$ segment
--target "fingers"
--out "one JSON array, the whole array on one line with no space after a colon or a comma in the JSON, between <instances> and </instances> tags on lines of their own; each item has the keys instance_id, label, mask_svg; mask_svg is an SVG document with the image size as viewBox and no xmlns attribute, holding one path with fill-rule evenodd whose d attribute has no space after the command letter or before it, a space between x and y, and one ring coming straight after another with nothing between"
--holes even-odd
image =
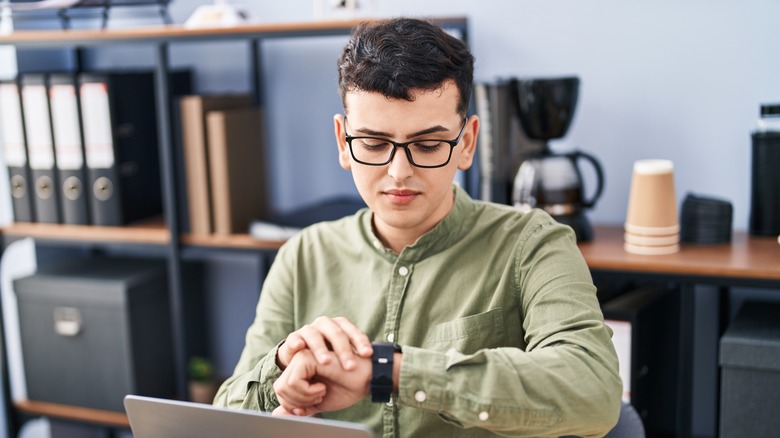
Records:
<instances>
[{"instance_id":1,"label":"fingers","mask_svg":"<svg viewBox=\"0 0 780 438\"><path fill-rule=\"evenodd\" d=\"M304 326L296 332L302 339L307 347L314 355L319 363L328 364L332 356L330 352L330 346L332 346L337 354L343 343L343 335L340 331L335 329L335 325L329 318L319 317L313 323Z\"/></svg>"},{"instance_id":2,"label":"fingers","mask_svg":"<svg viewBox=\"0 0 780 438\"><path fill-rule=\"evenodd\" d=\"M272 411L272 416L309 416L321 412L315 408L311 409L299 410L302 413L296 414L289 411L280 406Z\"/></svg>"},{"instance_id":3,"label":"fingers","mask_svg":"<svg viewBox=\"0 0 780 438\"><path fill-rule=\"evenodd\" d=\"M344 370L352 370L356 367L355 354L364 358L371 357L372 351L370 340L364 333L346 318L340 317L333 318L327 317L319 317L311 323L290 334L277 352L277 362L283 370L297 352L307 348L312 352L320 364L328 364L332 357L331 349L335 354Z\"/></svg>"},{"instance_id":4,"label":"fingers","mask_svg":"<svg viewBox=\"0 0 780 438\"><path fill-rule=\"evenodd\" d=\"M297 331L290 334L278 348L276 360L278 366L283 370L287 367L295 353L305 348L306 348L306 343Z\"/></svg>"},{"instance_id":5,"label":"fingers","mask_svg":"<svg viewBox=\"0 0 780 438\"><path fill-rule=\"evenodd\" d=\"M370 357L373 352L368 338L363 332L347 319L342 317L331 318L327 317L319 317L309 326L310 330L303 331L304 338L309 348L313 350L320 364L328 364L329 355L325 355L325 349L329 346L320 340L326 340L342 366L346 370L352 370L356 367L355 356L356 351L360 357Z\"/></svg>"},{"instance_id":6,"label":"fingers","mask_svg":"<svg viewBox=\"0 0 780 438\"><path fill-rule=\"evenodd\" d=\"M309 350L302 350L295 355L283 373L274 383L273 387L282 408L280 415L286 412L296 415L310 415L319 411L312 407L322 402L326 393L325 383L313 381L316 371L317 362Z\"/></svg>"},{"instance_id":7,"label":"fingers","mask_svg":"<svg viewBox=\"0 0 780 438\"><path fill-rule=\"evenodd\" d=\"M279 406L273 410L272 413L273 416L291 416L295 415L281 406Z\"/></svg>"},{"instance_id":8,"label":"fingers","mask_svg":"<svg viewBox=\"0 0 780 438\"><path fill-rule=\"evenodd\" d=\"M354 350L361 357L371 357L373 351L370 340L360 329L347 319L343 317L338 317L333 320L347 335L350 339L350 343Z\"/></svg>"}]
</instances>

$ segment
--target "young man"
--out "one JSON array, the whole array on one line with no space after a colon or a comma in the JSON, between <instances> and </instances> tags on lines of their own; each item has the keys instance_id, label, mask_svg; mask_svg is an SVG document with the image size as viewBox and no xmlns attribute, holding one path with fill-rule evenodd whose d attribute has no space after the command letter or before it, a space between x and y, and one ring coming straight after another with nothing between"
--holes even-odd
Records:
<instances>
[{"instance_id":1,"label":"young man","mask_svg":"<svg viewBox=\"0 0 780 438\"><path fill-rule=\"evenodd\" d=\"M358 192L369 207L348 218L308 227L281 248L264 284L254 324L248 330L245 348L232 377L221 386L215 404L292 415L311 415L367 423L381 436L457 437L462 436L602 436L616 423L622 389L609 330L604 324L589 271L578 250L572 230L539 211L523 214L511 207L475 201L453 183L456 171L471 167L479 128L479 118L467 115L473 79L473 58L465 44L427 21L396 19L359 25L339 60L340 90L346 114L333 117L340 165L352 173Z\"/></svg>"}]
</instances>

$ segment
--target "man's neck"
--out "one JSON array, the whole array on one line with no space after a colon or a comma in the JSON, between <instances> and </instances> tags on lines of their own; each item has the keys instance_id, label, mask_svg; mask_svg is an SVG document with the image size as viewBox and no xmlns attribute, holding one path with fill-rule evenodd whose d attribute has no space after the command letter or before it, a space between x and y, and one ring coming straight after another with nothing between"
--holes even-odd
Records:
<instances>
[{"instance_id":1,"label":"man's neck","mask_svg":"<svg viewBox=\"0 0 780 438\"><path fill-rule=\"evenodd\" d=\"M446 210L446 213L437 221L426 228L412 228L412 229L392 227L386 224L378 223L375 215L372 221L373 230L378 239L382 242L383 246L396 254L400 254L404 248L412 245L422 236L434 228L450 214L455 204L455 193L453 193L450 204Z\"/></svg>"},{"instance_id":2,"label":"man's neck","mask_svg":"<svg viewBox=\"0 0 780 438\"><path fill-rule=\"evenodd\" d=\"M384 246L392 251L396 254L400 254L403 249L415 243L419 237L423 234L417 233L406 232L406 230L391 229L380 231L375 227L375 233Z\"/></svg>"}]
</instances>

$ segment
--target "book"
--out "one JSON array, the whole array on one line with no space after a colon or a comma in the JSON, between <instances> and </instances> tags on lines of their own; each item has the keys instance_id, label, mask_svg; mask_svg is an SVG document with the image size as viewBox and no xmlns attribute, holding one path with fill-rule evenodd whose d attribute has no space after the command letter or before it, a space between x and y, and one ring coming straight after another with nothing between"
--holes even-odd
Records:
<instances>
[{"instance_id":1,"label":"book","mask_svg":"<svg viewBox=\"0 0 780 438\"><path fill-rule=\"evenodd\" d=\"M206 121L209 165L211 178L212 213L214 220L214 232L218 235L226 235L238 233L247 233L251 220L266 217L267 209L263 149L263 134L261 112L258 107L211 111L206 114Z\"/></svg>"},{"instance_id":2,"label":"book","mask_svg":"<svg viewBox=\"0 0 780 438\"><path fill-rule=\"evenodd\" d=\"M206 113L210 111L247 107L251 106L251 96L247 94L236 94L232 95L189 95L181 97L179 101L179 107L184 168L186 184L187 210L189 214L190 233L200 235L207 235L213 232L212 206L210 188L210 176L207 146L207 136Z\"/></svg>"}]
</instances>

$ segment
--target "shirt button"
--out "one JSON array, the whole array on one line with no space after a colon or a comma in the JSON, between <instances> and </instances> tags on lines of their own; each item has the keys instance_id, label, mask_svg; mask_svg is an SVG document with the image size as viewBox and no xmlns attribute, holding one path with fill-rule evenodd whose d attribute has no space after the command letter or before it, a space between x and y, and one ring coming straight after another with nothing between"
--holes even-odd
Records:
<instances>
[{"instance_id":1,"label":"shirt button","mask_svg":"<svg viewBox=\"0 0 780 438\"><path fill-rule=\"evenodd\" d=\"M393 341L394 343L394 334L392 333L388 333L386 336L387 341L392 343Z\"/></svg>"},{"instance_id":2,"label":"shirt button","mask_svg":"<svg viewBox=\"0 0 780 438\"><path fill-rule=\"evenodd\" d=\"M422 390L418 390L414 395L415 400L420 403L421 403L425 402L427 398L427 394L423 391Z\"/></svg>"},{"instance_id":3,"label":"shirt button","mask_svg":"<svg viewBox=\"0 0 780 438\"><path fill-rule=\"evenodd\" d=\"M393 405L393 400L391 397L390 400L385 404L389 407L392 407Z\"/></svg>"},{"instance_id":4,"label":"shirt button","mask_svg":"<svg viewBox=\"0 0 780 438\"><path fill-rule=\"evenodd\" d=\"M382 248L382 244L379 240L375 239L374 241L373 239L373 245L376 249L380 249Z\"/></svg>"},{"instance_id":5,"label":"shirt button","mask_svg":"<svg viewBox=\"0 0 780 438\"><path fill-rule=\"evenodd\" d=\"M487 421L489 418L489 413L485 411L483 411L479 413L479 420L483 421Z\"/></svg>"},{"instance_id":6,"label":"shirt button","mask_svg":"<svg viewBox=\"0 0 780 438\"><path fill-rule=\"evenodd\" d=\"M398 269L398 273L402 276L405 276L409 273L409 269L407 267L403 266Z\"/></svg>"}]
</instances>

